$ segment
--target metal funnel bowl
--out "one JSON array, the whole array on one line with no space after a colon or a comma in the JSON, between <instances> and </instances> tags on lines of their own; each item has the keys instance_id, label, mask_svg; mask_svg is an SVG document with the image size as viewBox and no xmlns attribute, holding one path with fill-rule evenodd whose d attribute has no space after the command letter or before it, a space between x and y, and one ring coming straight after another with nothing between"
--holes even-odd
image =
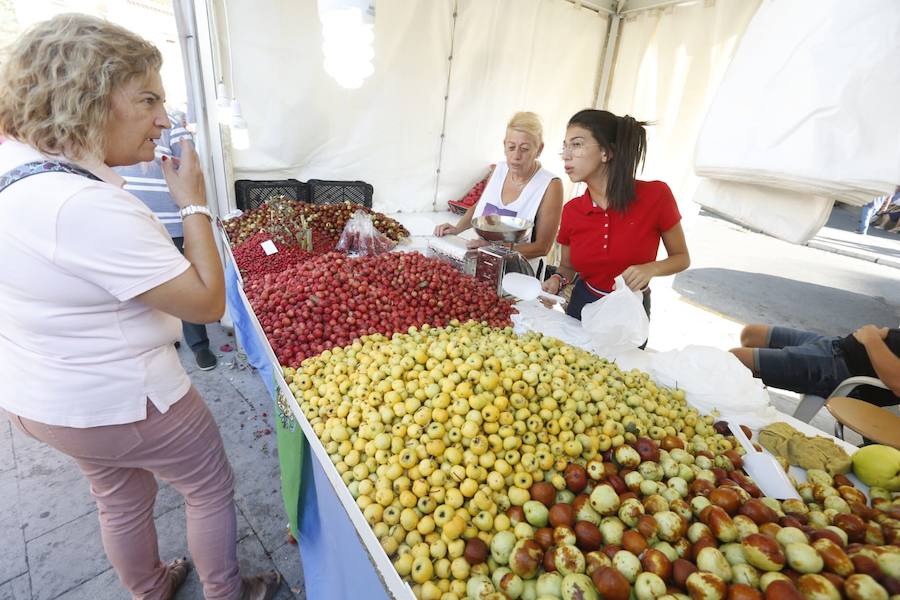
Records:
<instances>
[{"instance_id":1,"label":"metal funnel bowl","mask_svg":"<svg viewBox=\"0 0 900 600\"><path fill-rule=\"evenodd\" d=\"M534 223L521 218L496 215L479 216L472 220L472 225L477 234L483 239L488 241L514 243L522 241Z\"/></svg>"}]
</instances>

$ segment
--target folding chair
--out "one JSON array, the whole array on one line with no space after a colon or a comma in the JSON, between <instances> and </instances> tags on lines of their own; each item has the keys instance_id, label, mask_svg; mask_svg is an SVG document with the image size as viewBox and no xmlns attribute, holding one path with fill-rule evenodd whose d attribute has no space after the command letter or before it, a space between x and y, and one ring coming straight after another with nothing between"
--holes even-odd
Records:
<instances>
[{"instance_id":1,"label":"folding chair","mask_svg":"<svg viewBox=\"0 0 900 600\"><path fill-rule=\"evenodd\" d=\"M859 399L840 396L831 396L826 403L826 407L835 419L835 437L843 439L845 425L855 431L868 440L881 444L889 445L896 448L900 448L900 417L883 408Z\"/></svg>"},{"instance_id":2,"label":"folding chair","mask_svg":"<svg viewBox=\"0 0 900 600\"><path fill-rule=\"evenodd\" d=\"M808 423L814 417L830 398L847 396L858 387L864 385L876 387L883 389L888 389L886 385L879 379L866 376L855 376L847 379L840 383L829 396L828 399L819 396L808 394L803 396L793 414L795 418Z\"/></svg>"}]
</instances>

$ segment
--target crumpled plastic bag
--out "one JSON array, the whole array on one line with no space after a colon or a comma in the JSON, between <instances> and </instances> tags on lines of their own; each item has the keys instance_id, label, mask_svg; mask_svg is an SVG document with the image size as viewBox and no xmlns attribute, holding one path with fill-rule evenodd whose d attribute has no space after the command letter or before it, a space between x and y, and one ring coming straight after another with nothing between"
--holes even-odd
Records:
<instances>
[{"instance_id":1,"label":"crumpled plastic bag","mask_svg":"<svg viewBox=\"0 0 900 600\"><path fill-rule=\"evenodd\" d=\"M687 402L705 415L717 409L721 415L738 419L740 423L756 428L777 419L777 413L770 403L770 398L761 381L753 377L751 372L731 353L714 347L691 345L682 349L650 354L649 374L658 385L685 390Z\"/></svg>"},{"instance_id":2,"label":"crumpled plastic bag","mask_svg":"<svg viewBox=\"0 0 900 600\"><path fill-rule=\"evenodd\" d=\"M583 307L581 316L584 329L591 337L593 347L598 354L608 356L619 354L639 347L648 339L649 329L649 320L643 307L642 294L631 290L621 275L615 278L615 288L611 293Z\"/></svg>"},{"instance_id":3,"label":"crumpled plastic bag","mask_svg":"<svg viewBox=\"0 0 900 600\"><path fill-rule=\"evenodd\" d=\"M359 209L346 223L339 240L336 249L351 256L373 256L391 251L397 243L378 231L373 224L371 215Z\"/></svg>"},{"instance_id":4,"label":"crumpled plastic bag","mask_svg":"<svg viewBox=\"0 0 900 600\"><path fill-rule=\"evenodd\" d=\"M545 306L538 300L515 302L514 307L517 312L511 315L515 332L519 335L532 331L556 338L570 345L586 350L590 350L590 338L577 320L567 315L563 312L551 309Z\"/></svg>"}]
</instances>

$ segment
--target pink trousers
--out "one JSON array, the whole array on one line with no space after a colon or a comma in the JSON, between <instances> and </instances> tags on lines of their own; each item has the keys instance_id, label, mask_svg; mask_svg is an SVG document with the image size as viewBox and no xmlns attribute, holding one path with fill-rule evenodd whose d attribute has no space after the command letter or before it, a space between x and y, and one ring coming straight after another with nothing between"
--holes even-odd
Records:
<instances>
[{"instance_id":1,"label":"pink trousers","mask_svg":"<svg viewBox=\"0 0 900 600\"><path fill-rule=\"evenodd\" d=\"M232 600L239 597L241 584L236 555L236 517L233 499L233 476L217 425L198 391L194 387L163 415L148 401L146 419L136 423L80 429L47 425L10 414L13 423L26 434L72 457L89 482L98 510L104 548L121 581L135 599L154 600L168 598L172 591L165 563L160 560L153 511L158 488L155 477L170 483L185 498L188 548L208 599Z\"/></svg>"}]
</instances>

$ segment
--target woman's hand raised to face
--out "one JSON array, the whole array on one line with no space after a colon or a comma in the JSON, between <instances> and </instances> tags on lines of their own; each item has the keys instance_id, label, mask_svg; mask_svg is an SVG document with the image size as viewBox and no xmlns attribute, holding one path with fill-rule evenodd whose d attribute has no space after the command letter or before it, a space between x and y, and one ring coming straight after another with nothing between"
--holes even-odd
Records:
<instances>
[{"instance_id":1,"label":"woman's hand raised to face","mask_svg":"<svg viewBox=\"0 0 900 600\"><path fill-rule=\"evenodd\" d=\"M206 205L204 176L200 168L199 158L191 142L184 139L181 143L181 157L177 168L172 158L164 156L161 162L164 175L171 195L176 204L181 208L191 205Z\"/></svg>"}]
</instances>

